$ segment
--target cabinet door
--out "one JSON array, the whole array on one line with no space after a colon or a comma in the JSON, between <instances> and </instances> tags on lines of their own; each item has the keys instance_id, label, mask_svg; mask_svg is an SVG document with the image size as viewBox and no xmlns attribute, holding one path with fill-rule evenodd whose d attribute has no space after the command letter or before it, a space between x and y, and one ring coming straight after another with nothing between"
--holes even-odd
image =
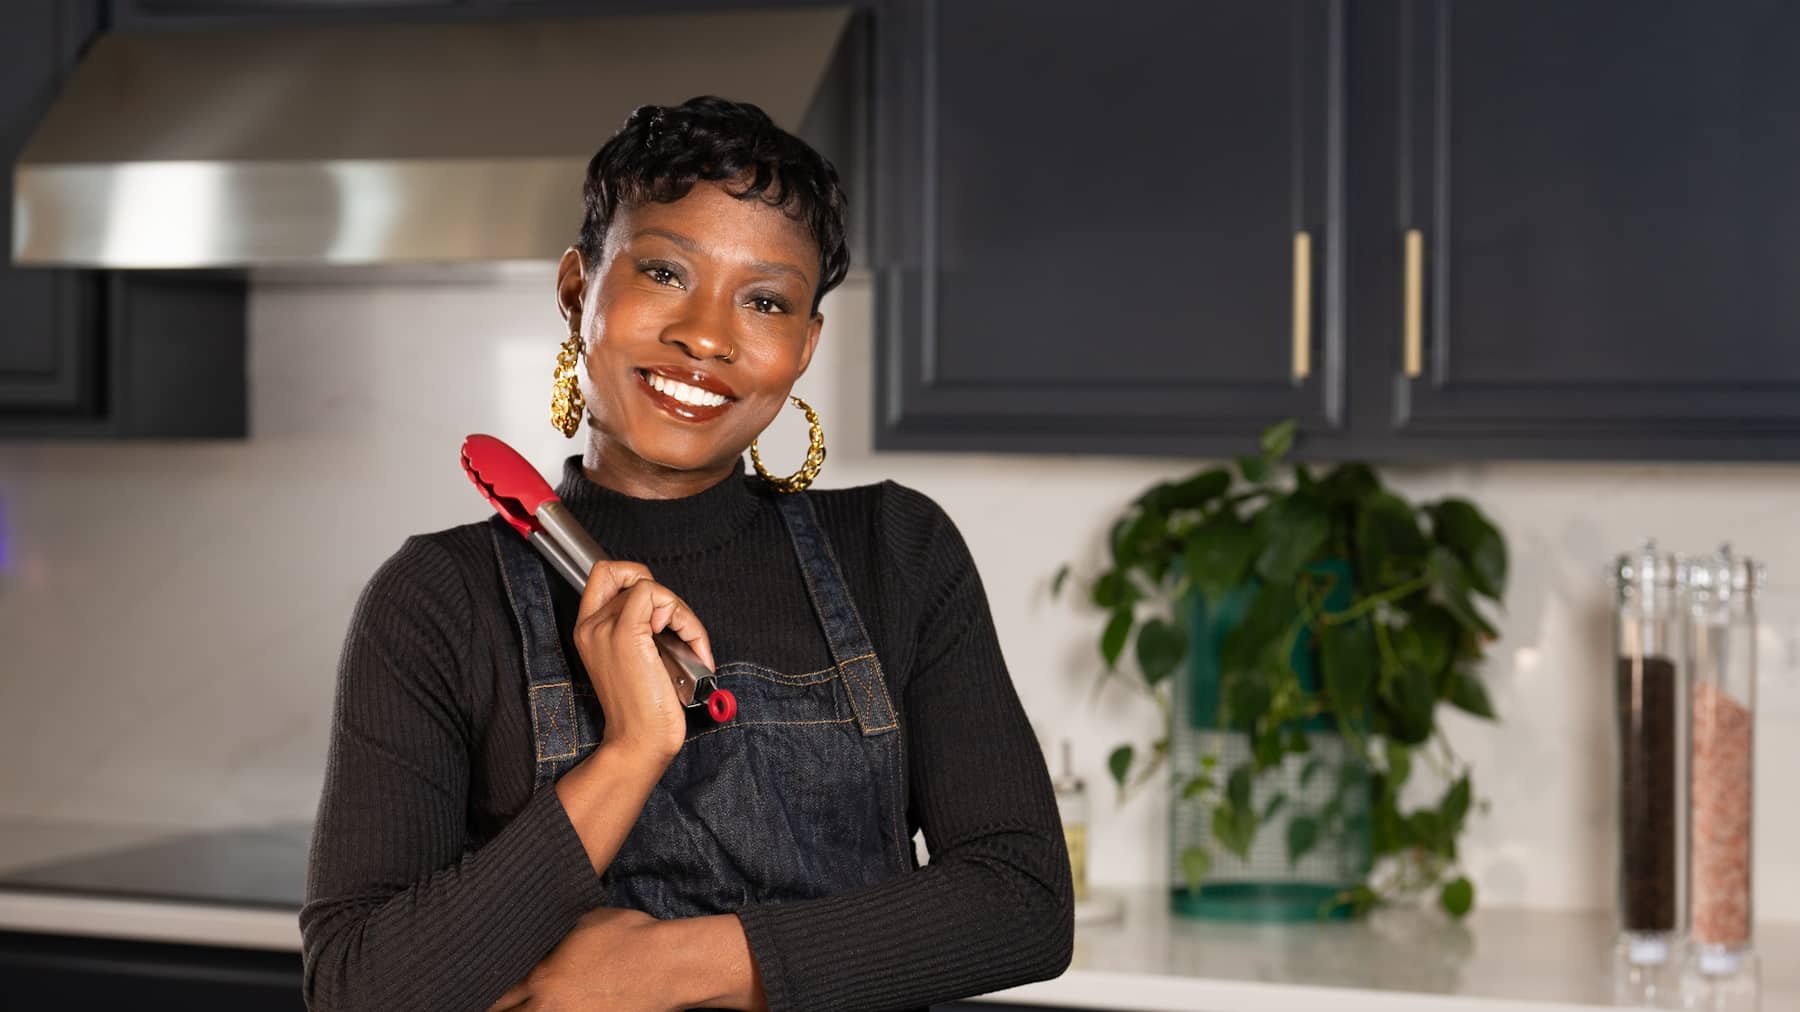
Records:
<instances>
[{"instance_id":1,"label":"cabinet door","mask_svg":"<svg viewBox=\"0 0 1800 1012\"><path fill-rule=\"evenodd\" d=\"M100 395L96 365L100 335L97 312L98 284L93 273L11 267L12 200L0 201L0 232L9 255L0 262L0 414L21 412L76 414L94 411ZM0 185L11 194L13 165L55 92L57 84L85 36L81 5L50 0L22 0L0 5Z\"/></svg>"},{"instance_id":2,"label":"cabinet door","mask_svg":"<svg viewBox=\"0 0 1800 1012\"><path fill-rule=\"evenodd\" d=\"M1368 281L1390 308L1389 328L1355 334L1376 344L1395 455L1704 458L1800 457L1800 285L1794 285L1800 218L1800 120L1793 115L1800 70L1790 51L1800 32L1800 6L1778 0L1737 0L1722 4L1651 0L1626 5L1537 0L1479 3L1405 2L1375 45L1392 47L1393 60L1371 53L1371 64L1395 68L1389 85L1401 118L1392 134L1399 205L1393 218L1370 231L1386 276ZM1407 231L1414 231L1416 330L1407 334ZM1407 337L1417 348L1408 370Z\"/></svg>"},{"instance_id":3,"label":"cabinet door","mask_svg":"<svg viewBox=\"0 0 1800 1012\"><path fill-rule=\"evenodd\" d=\"M928 0L887 5L877 26L877 151L882 173L876 222L878 448L1198 454L1242 451L1266 424L1291 415L1317 436L1339 425L1342 392L1339 84L1341 4L1324 0L1210 0L1198 4L1127 0L1104 7L1062 0L1025 5L997 0Z\"/></svg>"}]
</instances>

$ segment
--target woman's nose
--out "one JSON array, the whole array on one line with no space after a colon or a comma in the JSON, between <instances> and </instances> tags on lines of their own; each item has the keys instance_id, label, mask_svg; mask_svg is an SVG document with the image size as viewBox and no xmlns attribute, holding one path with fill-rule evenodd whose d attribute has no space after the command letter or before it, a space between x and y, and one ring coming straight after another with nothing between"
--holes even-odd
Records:
<instances>
[{"instance_id":1,"label":"woman's nose","mask_svg":"<svg viewBox=\"0 0 1800 1012\"><path fill-rule=\"evenodd\" d=\"M730 300L688 299L683 304L684 312L663 329L662 342L681 347L689 356L699 359L722 357L735 347L736 341L731 329L732 314L730 305L720 305Z\"/></svg>"}]
</instances>

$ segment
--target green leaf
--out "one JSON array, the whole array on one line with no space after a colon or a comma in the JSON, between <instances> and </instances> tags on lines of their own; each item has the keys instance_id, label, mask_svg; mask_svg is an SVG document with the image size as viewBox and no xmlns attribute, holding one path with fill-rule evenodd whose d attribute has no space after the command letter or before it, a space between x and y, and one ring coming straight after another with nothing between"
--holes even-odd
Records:
<instances>
[{"instance_id":1,"label":"green leaf","mask_svg":"<svg viewBox=\"0 0 1800 1012\"><path fill-rule=\"evenodd\" d=\"M1497 602L1501 599L1507 582L1508 560L1505 541L1493 524L1470 501L1449 497L1431 508L1434 532L1438 541L1455 551L1467 566L1470 586L1478 593Z\"/></svg>"},{"instance_id":2,"label":"green leaf","mask_svg":"<svg viewBox=\"0 0 1800 1012\"><path fill-rule=\"evenodd\" d=\"M1256 813L1247 807L1241 808L1229 804L1214 808L1211 829L1214 837L1231 852L1246 860L1258 827Z\"/></svg>"},{"instance_id":3,"label":"green leaf","mask_svg":"<svg viewBox=\"0 0 1800 1012\"><path fill-rule=\"evenodd\" d=\"M1308 754L1311 750L1311 743L1305 732L1296 726L1290 726L1285 729L1283 736L1283 749L1285 753L1292 755Z\"/></svg>"},{"instance_id":4,"label":"green leaf","mask_svg":"<svg viewBox=\"0 0 1800 1012\"><path fill-rule=\"evenodd\" d=\"M1282 736L1278 725L1272 725L1267 719L1256 721L1256 729L1252 735L1252 752L1255 769L1259 772L1276 766L1281 762L1283 755Z\"/></svg>"},{"instance_id":5,"label":"green leaf","mask_svg":"<svg viewBox=\"0 0 1800 1012\"><path fill-rule=\"evenodd\" d=\"M1210 852L1199 846L1191 846L1183 849L1180 858L1185 882L1190 889L1195 888L1202 884L1210 869L1212 861Z\"/></svg>"},{"instance_id":6,"label":"green leaf","mask_svg":"<svg viewBox=\"0 0 1800 1012\"><path fill-rule=\"evenodd\" d=\"M1056 572L1051 580L1050 594L1053 599L1059 597L1063 586L1071 572L1071 566L1065 563Z\"/></svg>"},{"instance_id":7,"label":"green leaf","mask_svg":"<svg viewBox=\"0 0 1800 1012\"><path fill-rule=\"evenodd\" d=\"M1409 749L1392 740L1385 743L1386 779L1386 787L1391 792L1388 797L1397 797L1400 789L1410 777L1411 765L1411 753Z\"/></svg>"},{"instance_id":8,"label":"green leaf","mask_svg":"<svg viewBox=\"0 0 1800 1012\"><path fill-rule=\"evenodd\" d=\"M1434 727L1434 717L1437 695L1432 677L1421 668L1402 663L1385 670L1378 696L1387 733L1404 745L1419 745L1428 739Z\"/></svg>"},{"instance_id":9,"label":"green leaf","mask_svg":"<svg viewBox=\"0 0 1800 1012\"><path fill-rule=\"evenodd\" d=\"M1309 759L1303 766L1299 776L1299 786L1303 791L1310 781L1325 765L1325 759L1316 756Z\"/></svg>"},{"instance_id":10,"label":"green leaf","mask_svg":"<svg viewBox=\"0 0 1800 1012\"><path fill-rule=\"evenodd\" d=\"M1232 808L1246 811L1250 810L1254 771L1250 764L1246 763L1235 767L1228 778L1227 799Z\"/></svg>"},{"instance_id":11,"label":"green leaf","mask_svg":"<svg viewBox=\"0 0 1800 1012\"><path fill-rule=\"evenodd\" d=\"M1244 456L1237 459L1236 463L1245 481L1252 484L1259 484L1267 478L1269 464L1265 458L1258 456Z\"/></svg>"},{"instance_id":12,"label":"green leaf","mask_svg":"<svg viewBox=\"0 0 1800 1012\"><path fill-rule=\"evenodd\" d=\"M1318 484L1318 491L1331 505L1350 505L1360 503L1381 490L1380 483L1374 472L1368 465L1360 463L1347 463L1336 466Z\"/></svg>"},{"instance_id":13,"label":"green leaf","mask_svg":"<svg viewBox=\"0 0 1800 1012\"><path fill-rule=\"evenodd\" d=\"M1286 793L1277 792L1266 802L1260 817L1261 821L1265 823L1271 821L1276 814L1280 812L1288 801Z\"/></svg>"},{"instance_id":14,"label":"green leaf","mask_svg":"<svg viewBox=\"0 0 1800 1012\"><path fill-rule=\"evenodd\" d=\"M1393 794L1387 785L1388 777L1384 774L1375 778L1378 785L1376 801L1370 812L1370 837L1372 856L1377 858L1398 851L1403 845L1402 835L1403 829L1400 818L1392 800Z\"/></svg>"},{"instance_id":15,"label":"green leaf","mask_svg":"<svg viewBox=\"0 0 1800 1012\"><path fill-rule=\"evenodd\" d=\"M1439 806L1439 815L1447 833L1451 838L1460 834L1471 802L1472 790L1469 777L1465 775L1454 782L1446 792Z\"/></svg>"},{"instance_id":16,"label":"green leaf","mask_svg":"<svg viewBox=\"0 0 1800 1012\"><path fill-rule=\"evenodd\" d=\"M1296 816L1288 822L1286 829L1286 848L1290 868L1294 866L1318 844L1320 829L1317 819L1305 816Z\"/></svg>"},{"instance_id":17,"label":"green leaf","mask_svg":"<svg viewBox=\"0 0 1800 1012\"><path fill-rule=\"evenodd\" d=\"M1093 584L1091 595L1094 605L1104 609L1113 609L1133 603L1141 597L1136 586L1129 577L1129 573L1123 569L1111 569L1102 574Z\"/></svg>"},{"instance_id":18,"label":"green leaf","mask_svg":"<svg viewBox=\"0 0 1800 1012\"><path fill-rule=\"evenodd\" d=\"M1184 554L1186 572L1196 588L1210 601L1215 601L1242 585L1248 574L1250 564L1260 548L1259 540L1251 527L1225 511L1211 518L1188 532Z\"/></svg>"},{"instance_id":19,"label":"green leaf","mask_svg":"<svg viewBox=\"0 0 1800 1012\"><path fill-rule=\"evenodd\" d=\"M1460 558L1448 549L1440 546L1432 550L1428 563L1436 599L1450 612L1463 627L1491 639L1499 634L1478 612L1469 597L1469 587L1467 571Z\"/></svg>"},{"instance_id":20,"label":"green leaf","mask_svg":"<svg viewBox=\"0 0 1800 1012\"><path fill-rule=\"evenodd\" d=\"M1133 614L1130 607L1115 609L1103 632L1101 640L1101 652L1109 670L1116 668L1118 658L1122 652L1133 624Z\"/></svg>"},{"instance_id":21,"label":"green leaf","mask_svg":"<svg viewBox=\"0 0 1800 1012\"><path fill-rule=\"evenodd\" d=\"M1473 715L1489 719L1495 719L1495 713L1484 685L1476 675L1469 671L1459 668L1451 672L1447 699L1454 706Z\"/></svg>"},{"instance_id":22,"label":"green leaf","mask_svg":"<svg viewBox=\"0 0 1800 1012\"><path fill-rule=\"evenodd\" d=\"M1467 915L1473 907L1474 887L1466 877L1459 877L1443 886L1440 895L1440 904L1444 910L1452 916L1459 919Z\"/></svg>"},{"instance_id":23,"label":"green leaf","mask_svg":"<svg viewBox=\"0 0 1800 1012\"><path fill-rule=\"evenodd\" d=\"M1259 674L1266 665L1282 663L1277 655L1282 644L1282 637L1298 611L1292 587L1266 583L1257 591L1237 626L1227 634L1221 647L1220 660L1221 672L1227 676L1243 673ZM1253 711L1239 712L1240 717L1252 717L1261 712L1262 706Z\"/></svg>"},{"instance_id":24,"label":"green leaf","mask_svg":"<svg viewBox=\"0 0 1800 1012\"><path fill-rule=\"evenodd\" d=\"M1359 720L1371 700L1375 686L1378 658L1377 650L1371 630L1366 621L1359 620L1348 624L1326 626L1320 638L1320 656L1324 687L1331 708L1340 718L1354 723Z\"/></svg>"},{"instance_id":25,"label":"green leaf","mask_svg":"<svg viewBox=\"0 0 1800 1012\"><path fill-rule=\"evenodd\" d=\"M1297 420L1288 419L1271 426L1265 430L1260 439L1260 446L1265 457L1272 459L1281 459L1292 449L1297 429Z\"/></svg>"},{"instance_id":26,"label":"green leaf","mask_svg":"<svg viewBox=\"0 0 1800 1012\"><path fill-rule=\"evenodd\" d=\"M1386 491L1377 491L1365 496L1357 513L1355 532L1357 570L1365 592L1373 592L1416 577L1424 569L1430 546L1419 527L1414 509L1402 499Z\"/></svg>"},{"instance_id":27,"label":"green leaf","mask_svg":"<svg viewBox=\"0 0 1800 1012\"><path fill-rule=\"evenodd\" d=\"M1447 671L1460 630L1456 620L1449 611L1438 605L1427 602L1419 604L1411 613L1407 624L1391 631L1395 656L1403 663L1426 672L1436 686Z\"/></svg>"},{"instance_id":28,"label":"green leaf","mask_svg":"<svg viewBox=\"0 0 1800 1012\"><path fill-rule=\"evenodd\" d=\"M1231 727L1251 727L1269 708L1272 696L1268 683L1259 672L1238 672L1227 675L1224 696L1224 724Z\"/></svg>"},{"instance_id":29,"label":"green leaf","mask_svg":"<svg viewBox=\"0 0 1800 1012\"><path fill-rule=\"evenodd\" d=\"M1177 484L1169 486L1160 498L1160 503L1166 510L1202 508L1225 493L1231 485L1231 474L1223 468L1214 468L1199 473Z\"/></svg>"},{"instance_id":30,"label":"green leaf","mask_svg":"<svg viewBox=\"0 0 1800 1012\"><path fill-rule=\"evenodd\" d=\"M1352 917L1360 917L1383 903L1382 897L1366 884L1361 884L1340 895L1341 905L1348 907Z\"/></svg>"},{"instance_id":31,"label":"green leaf","mask_svg":"<svg viewBox=\"0 0 1800 1012\"><path fill-rule=\"evenodd\" d=\"M1323 549L1330 536L1331 528L1330 512L1323 500L1310 494L1295 492L1273 503L1259 515L1260 532L1264 541L1264 548L1257 561L1256 571L1270 582L1286 584L1292 581L1301 568Z\"/></svg>"},{"instance_id":32,"label":"green leaf","mask_svg":"<svg viewBox=\"0 0 1800 1012\"><path fill-rule=\"evenodd\" d=\"M1109 754L1107 762L1108 768L1114 782L1121 788L1125 786L1134 755L1134 748L1129 745L1123 745L1116 748Z\"/></svg>"},{"instance_id":33,"label":"green leaf","mask_svg":"<svg viewBox=\"0 0 1800 1012\"><path fill-rule=\"evenodd\" d=\"M1113 553L1117 569L1126 569L1147 559L1153 554L1166 533L1166 517L1158 511L1145 509L1115 525L1113 533Z\"/></svg>"},{"instance_id":34,"label":"green leaf","mask_svg":"<svg viewBox=\"0 0 1800 1012\"><path fill-rule=\"evenodd\" d=\"M1139 632L1136 643L1138 662L1147 683L1155 685L1172 675L1187 651L1187 634L1182 628L1161 618L1152 618L1145 623Z\"/></svg>"},{"instance_id":35,"label":"green leaf","mask_svg":"<svg viewBox=\"0 0 1800 1012\"><path fill-rule=\"evenodd\" d=\"M1179 796L1184 800L1193 800L1214 787L1214 782L1210 776L1202 774L1190 778L1184 785Z\"/></svg>"}]
</instances>

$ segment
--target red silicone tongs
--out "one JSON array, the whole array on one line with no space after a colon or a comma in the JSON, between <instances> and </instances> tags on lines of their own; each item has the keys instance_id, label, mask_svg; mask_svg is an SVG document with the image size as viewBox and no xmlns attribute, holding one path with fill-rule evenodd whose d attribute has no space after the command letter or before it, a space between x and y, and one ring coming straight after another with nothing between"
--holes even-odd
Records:
<instances>
[{"instance_id":1,"label":"red silicone tongs","mask_svg":"<svg viewBox=\"0 0 1800 1012\"><path fill-rule=\"evenodd\" d=\"M539 472L508 444L490 435L476 434L466 437L461 454L462 467L490 504L578 591L582 590L595 563L609 558L563 504ZM678 696L685 707L704 706L715 722L724 723L736 716L736 700L731 691L718 686L713 674L680 636L666 629L654 635L655 641Z\"/></svg>"}]
</instances>

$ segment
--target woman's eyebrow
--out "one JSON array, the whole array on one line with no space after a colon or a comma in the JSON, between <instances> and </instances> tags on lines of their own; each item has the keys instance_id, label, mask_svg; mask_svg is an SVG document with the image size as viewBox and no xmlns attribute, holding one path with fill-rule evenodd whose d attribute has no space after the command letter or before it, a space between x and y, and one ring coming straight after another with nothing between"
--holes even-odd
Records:
<instances>
[{"instance_id":1,"label":"woman's eyebrow","mask_svg":"<svg viewBox=\"0 0 1800 1012\"><path fill-rule=\"evenodd\" d=\"M701 252L699 243L690 237L673 231L653 227L637 230L631 238L655 237L667 240L688 253L697 255ZM790 275L803 284L811 284L811 279L805 271L793 265L786 263L760 260L751 262L748 266L754 270L763 273Z\"/></svg>"}]
</instances>

